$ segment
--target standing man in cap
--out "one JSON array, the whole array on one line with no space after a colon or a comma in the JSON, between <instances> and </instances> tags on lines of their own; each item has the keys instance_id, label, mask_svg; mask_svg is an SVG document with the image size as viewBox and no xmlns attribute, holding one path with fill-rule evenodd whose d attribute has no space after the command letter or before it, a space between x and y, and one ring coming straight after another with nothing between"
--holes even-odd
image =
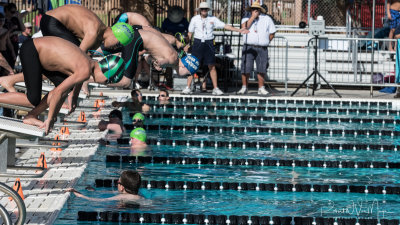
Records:
<instances>
[{"instance_id":1,"label":"standing man in cap","mask_svg":"<svg viewBox=\"0 0 400 225\"><path fill-rule=\"evenodd\" d=\"M267 95L268 93L264 86L264 78L268 65L269 58L268 57L268 46L274 37L276 30L274 23L270 17L266 15L265 9L261 6L259 2L255 1L251 6L246 8L246 11L251 11L251 17L243 18L241 24L242 29L249 29L250 33L243 35L244 41L244 46L242 49L241 71L242 75L242 88L238 92L238 94L246 94L248 90L247 86L249 77L254 65L254 59L256 63L258 78L258 95Z\"/></svg>"},{"instance_id":2,"label":"standing man in cap","mask_svg":"<svg viewBox=\"0 0 400 225\"><path fill-rule=\"evenodd\" d=\"M208 13L211 9L207 2L201 2L197 10L201 13L192 18L189 25L189 31L188 36L190 41L194 32L194 39L192 49L192 55L196 56L200 61L207 65L209 69L212 82L214 88L212 92L213 95L223 95L223 92L218 88L217 79L217 73L215 65L215 48L213 44L214 37L213 33L214 29L224 29L237 32L244 33L248 33L248 31L244 28L241 29L235 28L223 22L216 17L208 15ZM191 94L191 88L190 88L193 77L191 75L188 79L187 86L182 92L182 94Z\"/></svg>"},{"instance_id":3,"label":"standing man in cap","mask_svg":"<svg viewBox=\"0 0 400 225\"><path fill-rule=\"evenodd\" d=\"M20 45L27 40L31 39L32 29L32 24L30 22L26 22L25 24L24 22L25 30L18 36L18 40Z\"/></svg>"}]
</instances>

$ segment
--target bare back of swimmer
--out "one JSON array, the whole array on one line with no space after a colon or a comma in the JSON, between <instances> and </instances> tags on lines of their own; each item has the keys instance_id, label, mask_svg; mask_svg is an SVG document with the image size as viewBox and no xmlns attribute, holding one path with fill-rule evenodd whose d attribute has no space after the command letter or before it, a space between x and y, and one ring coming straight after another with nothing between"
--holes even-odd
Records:
<instances>
[{"instance_id":1,"label":"bare back of swimmer","mask_svg":"<svg viewBox=\"0 0 400 225\"><path fill-rule=\"evenodd\" d=\"M108 47L114 46L118 44L118 40L113 34L111 28L106 26L99 18L97 15L90 10L80 5L71 5L62 6L50 11L48 11L41 21L41 28L44 36L59 36L51 33L58 29L61 36L70 31L74 36L82 40L81 41L79 47L85 52L91 49L97 49L104 40L104 45ZM69 31L65 31L63 28L59 27L62 25ZM57 20L61 24L57 24ZM51 35L47 35L48 32Z\"/></svg>"}]
</instances>

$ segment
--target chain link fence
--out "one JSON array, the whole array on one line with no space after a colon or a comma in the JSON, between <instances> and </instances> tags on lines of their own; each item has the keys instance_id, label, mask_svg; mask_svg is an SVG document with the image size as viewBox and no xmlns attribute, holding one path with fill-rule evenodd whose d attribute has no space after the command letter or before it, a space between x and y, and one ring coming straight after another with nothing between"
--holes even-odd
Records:
<instances>
[{"instance_id":1,"label":"chain link fence","mask_svg":"<svg viewBox=\"0 0 400 225\"><path fill-rule=\"evenodd\" d=\"M346 26L346 10L348 6L348 0L265 0L261 1L268 6L268 14L272 15L277 22L281 25L297 26L301 21L308 23L308 18L316 19L320 15L324 17L326 26Z\"/></svg>"}]
</instances>

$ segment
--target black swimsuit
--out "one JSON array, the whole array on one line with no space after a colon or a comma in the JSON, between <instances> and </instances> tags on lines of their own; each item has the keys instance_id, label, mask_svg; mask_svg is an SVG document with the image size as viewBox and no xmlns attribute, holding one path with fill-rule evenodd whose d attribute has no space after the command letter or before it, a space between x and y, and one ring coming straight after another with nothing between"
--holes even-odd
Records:
<instances>
[{"instance_id":1,"label":"black swimsuit","mask_svg":"<svg viewBox=\"0 0 400 225\"><path fill-rule=\"evenodd\" d=\"M128 78L133 79L133 78L136 73L137 67L138 67L139 51L143 51L143 40L138 30L142 29L142 26L132 26L135 32L134 33L134 37L132 41L126 46L123 47L121 52L121 56L123 59L125 63L125 71L124 76Z\"/></svg>"},{"instance_id":2,"label":"black swimsuit","mask_svg":"<svg viewBox=\"0 0 400 225\"><path fill-rule=\"evenodd\" d=\"M56 71L49 71L44 69L40 61L39 55L32 39L30 39L23 43L20 49L20 57L24 79L27 91L27 97L30 103L35 106L39 105L41 99L42 93L42 74L46 76L56 87L62 83L68 76L60 72Z\"/></svg>"},{"instance_id":3,"label":"black swimsuit","mask_svg":"<svg viewBox=\"0 0 400 225\"><path fill-rule=\"evenodd\" d=\"M55 18L44 13L40 22L40 26L43 36L56 36L71 42L79 47L80 46L80 42L78 38L74 34L59 21Z\"/></svg>"}]
</instances>

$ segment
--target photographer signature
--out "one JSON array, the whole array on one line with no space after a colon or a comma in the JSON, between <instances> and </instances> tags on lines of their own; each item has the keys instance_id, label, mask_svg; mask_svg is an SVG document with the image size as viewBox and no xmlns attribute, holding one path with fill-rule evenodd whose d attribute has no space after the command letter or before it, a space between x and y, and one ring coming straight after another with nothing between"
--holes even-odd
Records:
<instances>
[{"instance_id":1,"label":"photographer signature","mask_svg":"<svg viewBox=\"0 0 400 225\"><path fill-rule=\"evenodd\" d=\"M334 202L330 201L329 202L326 206L322 207L320 211L321 215L335 213L333 214L349 215L358 216L362 215L367 216L367 215L371 216L375 216L378 218L384 218L386 214L390 214L393 213L381 208L380 209L379 200L375 199L371 201L360 199L356 201L351 200L348 205L337 207Z\"/></svg>"}]
</instances>

